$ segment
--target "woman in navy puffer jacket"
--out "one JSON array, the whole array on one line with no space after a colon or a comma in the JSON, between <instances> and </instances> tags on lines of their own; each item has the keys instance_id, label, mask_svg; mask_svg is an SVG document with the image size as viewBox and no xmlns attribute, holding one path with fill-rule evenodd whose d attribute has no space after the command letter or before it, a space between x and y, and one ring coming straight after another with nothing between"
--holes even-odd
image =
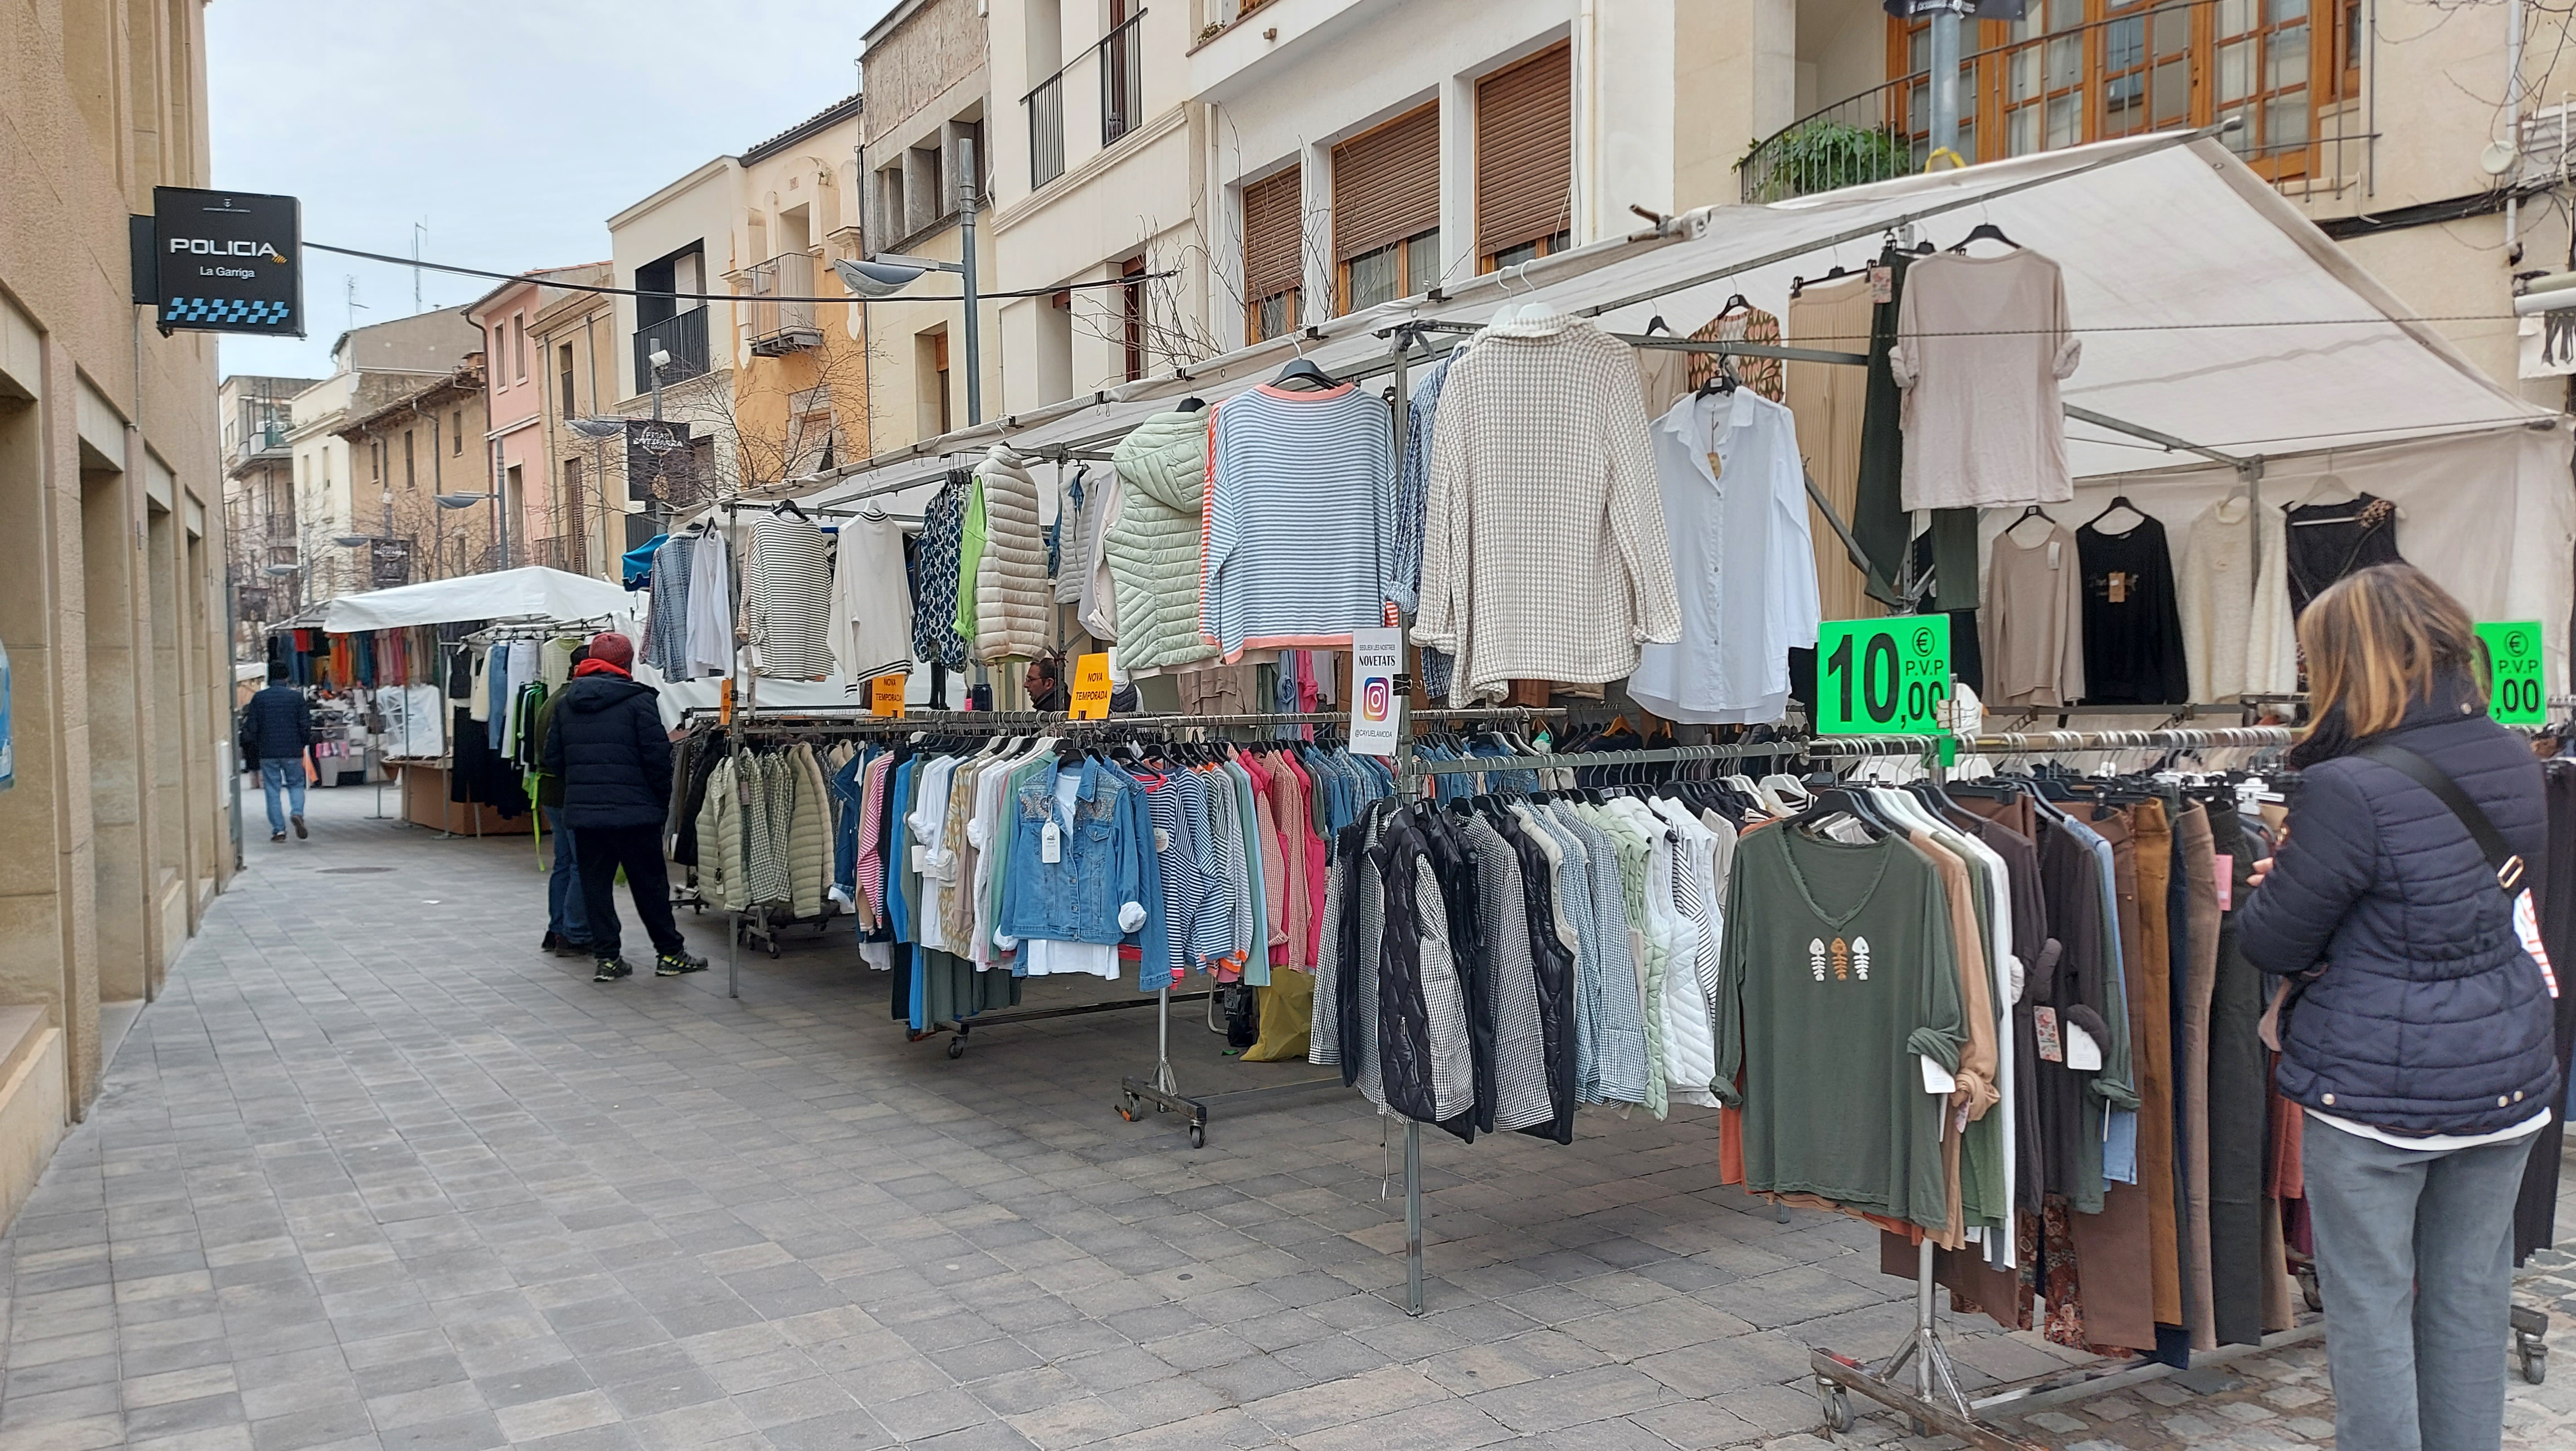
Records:
<instances>
[{"instance_id":1,"label":"woman in navy puffer jacket","mask_svg":"<svg viewBox=\"0 0 2576 1451\"><path fill-rule=\"evenodd\" d=\"M2411 565L2365 569L2315 597L2299 622L2317 727L2290 754L2303 771L2277 858L2257 865L2255 890L2236 920L2243 953L2289 988L2279 1021L2279 1088L2308 1111L2302 1162L2317 1248L2341 1451L2491 1451L2500 1444L2512 1209L2534 1135L2549 1126L2558 1085L2549 985L2517 929L2515 906L2469 827L2436 793L2381 756L2394 746L2452 781L2538 881L2546 836L2541 775L2526 743L2488 719L2478 681L2479 646L2464 608Z\"/></svg>"}]
</instances>

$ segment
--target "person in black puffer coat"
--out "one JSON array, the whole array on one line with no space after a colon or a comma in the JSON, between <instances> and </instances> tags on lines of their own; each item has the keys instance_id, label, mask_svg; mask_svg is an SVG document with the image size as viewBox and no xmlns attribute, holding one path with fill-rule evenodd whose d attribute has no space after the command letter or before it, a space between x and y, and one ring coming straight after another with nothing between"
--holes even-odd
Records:
<instances>
[{"instance_id":1,"label":"person in black puffer coat","mask_svg":"<svg viewBox=\"0 0 2576 1451\"><path fill-rule=\"evenodd\" d=\"M655 947L657 976L704 970L706 961L690 955L673 919L661 834L670 796L671 752L654 690L631 679L632 645L624 635L610 631L597 634L554 710L543 748L543 772L562 784L560 819L574 830L589 941L596 962L594 981L611 982L631 974L621 955L621 929L613 892L617 870L624 868L636 910Z\"/></svg>"},{"instance_id":2,"label":"person in black puffer coat","mask_svg":"<svg viewBox=\"0 0 2576 1451\"><path fill-rule=\"evenodd\" d=\"M2541 773L2526 743L2486 717L2480 645L2465 610L2417 569L2395 563L2362 570L2314 598L2298 624L2317 725L2290 755L2303 772L2276 858L2256 864L2255 889L2236 919L2243 954L2287 988L2279 1015L2279 1089L2307 1109L2302 1168L2314 1228L2341 1451L2491 1451L2500 1445L2512 1211L2534 1136L2548 1127L2559 1086L2550 985L2517 928L2515 903L2466 820L2405 768L2419 761L2457 787L2537 882L2546 838Z\"/></svg>"},{"instance_id":3,"label":"person in black puffer coat","mask_svg":"<svg viewBox=\"0 0 2576 1451\"><path fill-rule=\"evenodd\" d=\"M298 839L308 836L304 815L307 780L303 756L311 740L310 706L302 691L288 682L284 665L271 665L268 686L256 693L244 708L241 742L247 764L260 772L273 843L285 841L290 823ZM281 807L282 791L292 812Z\"/></svg>"}]
</instances>

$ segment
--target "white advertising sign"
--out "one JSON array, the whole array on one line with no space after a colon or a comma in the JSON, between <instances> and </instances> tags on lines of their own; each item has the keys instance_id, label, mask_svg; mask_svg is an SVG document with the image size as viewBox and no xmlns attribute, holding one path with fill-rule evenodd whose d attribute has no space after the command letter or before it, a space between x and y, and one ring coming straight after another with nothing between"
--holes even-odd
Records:
<instances>
[{"instance_id":1,"label":"white advertising sign","mask_svg":"<svg viewBox=\"0 0 2576 1451\"><path fill-rule=\"evenodd\" d=\"M1352 711L1348 748L1356 752L1391 758L1397 753L1401 699L1395 682L1403 667L1403 632L1394 628L1354 630L1352 637Z\"/></svg>"}]
</instances>

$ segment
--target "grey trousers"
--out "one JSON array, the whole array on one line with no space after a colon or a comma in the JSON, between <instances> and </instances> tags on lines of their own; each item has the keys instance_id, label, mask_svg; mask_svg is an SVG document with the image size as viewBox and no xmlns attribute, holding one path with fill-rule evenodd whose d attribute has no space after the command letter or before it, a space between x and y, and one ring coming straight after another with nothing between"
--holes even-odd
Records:
<instances>
[{"instance_id":1,"label":"grey trousers","mask_svg":"<svg viewBox=\"0 0 2576 1451\"><path fill-rule=\"evenodd\" d=\"M2511 1266L2508 1231L2532 1137L2436 1154L2402 1149L2312 1121L2301 1141L2306 1192L2312 1218L2336 1409L2337 1451L2495 1451L2500 1446Z\"/></svg>"}]
</instances>

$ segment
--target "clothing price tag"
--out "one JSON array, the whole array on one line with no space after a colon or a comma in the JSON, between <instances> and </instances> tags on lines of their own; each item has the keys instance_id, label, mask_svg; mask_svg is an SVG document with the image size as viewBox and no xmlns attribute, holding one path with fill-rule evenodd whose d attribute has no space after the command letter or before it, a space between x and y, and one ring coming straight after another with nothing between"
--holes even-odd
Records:
<instances>
[{"instance_id":1,"label":"clothing price tag","mask_svg":"<svg viewBox=\"0 0 2576 1451\"><path fill-rule=\"evenodd\" d=\"M2542 725L2546 719L2542 664L2543 631L2537 621L2479 622L2474 630L2487 649L2490 674L2490 715L2497 723L2509 725Z\"/></svg>"},{"instance_id":2,"label":"clothing price tag","mask_svg":"<svg viewBox=\"0 0 2576 1451\"><path fill-rule=\"evenodd\" d=\"M1072 687L1070 716L1075 719L1106 719L1109 714L1109 703L1113 688L1108 653L1085 654L1077 659Z\"/></svg>"},{"instance_id":3,"label":"clothing price tag","mask_svg":"<svg viewBox=\"0 0 2576 1451\"><path fill-rule=\"evenodd\" d=\"M1870 297L1873 304L1884 305L1894 303L1893 267L1887 264L1875 263L1868 267Z\"/></svg>"},{"instance_id":4,"label":"clothing price tag","mask_svg":"<svg viewBox=\"0 0 2576 1451\"><path fill-rule=\"evenodd\" d=\"M1057 823L1049 820L1042 829L1041 858L1043 863L1054 864L1061 862L1061 832Z\"/></svg>"},{"instance_id":5,"label":"clothing price tag","mask_svg":"<svg viewBox=\"0 0 2576 1451\"><path fill-rule=\"evenodd\" d=\"M2232 910L2234 859L2233 855L2221 854L2214 857L2214 870L2217 904L2220 911L2225 912Z\"/></svg>"},{"instance_id":6,"label":"clothing price tag","mask_svg":"<svg viewBox=\"0 0 2576 1451\"><path fill-rule=\"evenodd\" d=\"M2100 1047L2081 1026L2068 1022L2065 1026L2065 1061L2068 1069L2078 1071L2098 1071L2103 1065L2103 1055Z\"/></svg>"},{"instance_id":7,"label":"clothing price tag","mask_svg":"<svg viewBox=\"0 0 2576 1451\"><path fill-rule=\"evenodd\" d=\"M1945 613L1823 622L1818 643L1819 679L1818 730L1825 734L1941 734L1941 713L1951 696L1950 618Z\"/></svg>"},{"instance_id":8,"label":"clothing price tag","mask_svg":"<svg viewBox=\"0 0 2576 1451\"><path fill-rule=\"evenodd\" d=\"M927 848L920 844L916 843L909 846L909 865L912 872L918 876L926 871Z\"/></svg>"},{"instance_id":9,"label":"clothing price tag","mask_svg":"<svg viewBox=\"0 0 2576 1451\"><path fill-rule=\"evenodd\" d=\"M905 696L909 676L901 673L875 676L869 683L869 708L872 716L898 718L905 714Z\"/></svg>"},{"instance_id":10,"label":"clothing price tag","mask_svg":"<svg viewBox=\"0 0 2576 1451\"><path fill-rule=\"evenodd\" d=\"M2110 571L2106 577L2106 584L2109 604L2121 604L2127 601L2129 575L2123 571Z\"/></svg>"},{"instance_id":11,"label":"clothing price tag","mask_svg":"<svg viewBox=\"0 0 2576 1451\"><path fill-rule=\"evenodd\" d=\"M2045 1061L2063 1063L2065 1055L2061 1041L2057 1011L2051 1006L2039 1005L2034 1007L2034 1030L2039 1056Z\"/></svg>"},{"instance_id":12,"label":"clothing price tag","mask_svg":"<svg viewBox=\"0 0 2576 1451\"><path fill-rule=\"evenodd\" d=\"M1917 1055L1921 1069L1924 1091L1933 1094L1948 1095L1957 1089L1956 1076L1929 1056Z\"/></svg>"},{"instance_id":13,"label":"clothing price tag","mask_svg":"<svg viewBox=\"0 0 2576 1451\"><path fill-rule=\"evenodd\" d=\"M1154 843L1154 849L1158 852L1169 852L1171 845L1171 835L1169 829L1157 826L1153 829Z\"/></svg>"}]
</instances>

